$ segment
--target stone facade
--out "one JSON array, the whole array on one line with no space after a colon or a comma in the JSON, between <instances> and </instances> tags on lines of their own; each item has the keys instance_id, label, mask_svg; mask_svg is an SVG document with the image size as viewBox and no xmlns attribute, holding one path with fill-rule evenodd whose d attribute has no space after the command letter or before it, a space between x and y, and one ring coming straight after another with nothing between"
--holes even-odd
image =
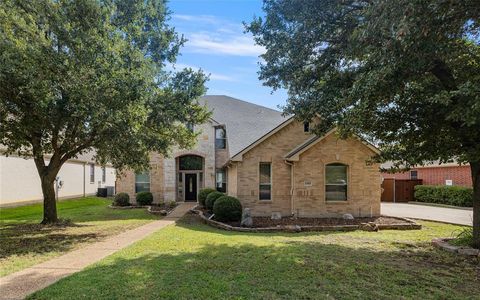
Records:
<instances>
[{"instance_id":1,"label":"stone facade","mask_svg":"<svg viewBox=\"0 0 480 300\"><path fill-rule=\"evenodd\" d=\"M236 189L228 193L236 196L241 200L243 206L250 208L254 216L269 216L273 213L280 213L283 217L294 214L300 217L338 217L345 213L349 213L355 216L378 216L380 212L381 178L378 164L367 165L366 161L375 153L357 139L342 140L331 134L300 155L299 161L287 162L284 156L290 151L312 136L303 132L303 124L294 121L277 132L244 154L242 161L234 163L234 167L229 167L228 176L236 178ZM324 171L325 165L334 162L339 162L348 166L348 182L347 201L339 201L333 202L325 200L325 192ZM259 200L259 162L271 162L271 200ZM231 179L228 184L235 186Z\"/></svg>"},{"instance_id":2,"label":"stone facade","mask_svg":"<svg viewBox=\"0 0 480 300\"><path fill-rule=\"evenodd\" d=\"M203 175L198 175L198 181L197 192L203 187L209 187L213 188L215 185L216 154L215 147L215 126L211 121L201 125L195 126L194 130L199 133L196 145L191 149L182 149L174 148L168 157L164 157L156 152L152 154L150 160L150 191L152 192L155 204L162 201L184 201L183 195L178 192L181 191L178 173L178 158L185 155L195 155L203 158L203 170L197 171ZM118 192L125 192L129 194L132 203L135 203L135 173L129 169L118 175L116 188Z\"/></svg>"}]
</instances>

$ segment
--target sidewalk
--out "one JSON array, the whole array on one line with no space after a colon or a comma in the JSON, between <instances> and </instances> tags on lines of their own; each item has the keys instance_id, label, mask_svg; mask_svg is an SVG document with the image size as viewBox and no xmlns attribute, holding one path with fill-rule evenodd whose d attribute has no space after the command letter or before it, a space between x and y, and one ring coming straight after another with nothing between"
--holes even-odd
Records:
<instances>
[{"instance_id":1,"label":"sidewalk","mask_svg":"<svg viewBox=\"0 0 480 300\"><path fill-rule=\"evenodd\" d=\"M162 219L158 220L109 238L104 241L95 243L90 245L45 262L23 270L0 278L0 299L23 299L28 295L44 288L63 278L80 271L84 268L142 239L156 231L174 223L186 214L197 203L181 203L169 215Z\"/></svg>"}]
</instances>

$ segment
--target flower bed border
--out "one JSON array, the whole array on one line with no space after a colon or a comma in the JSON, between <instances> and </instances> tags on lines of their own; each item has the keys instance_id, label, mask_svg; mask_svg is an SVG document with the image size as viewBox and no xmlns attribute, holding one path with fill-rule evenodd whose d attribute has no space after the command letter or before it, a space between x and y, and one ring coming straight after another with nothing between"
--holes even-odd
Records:
<instances>
[{"instance_id":1,"label":"flower bed border","mask_svg":"<svg viewBox=\"0 0 480 300\"><path fill-rule=\"evenodd\" d=\"M148 213L155 215L160 215L165 216L171 213L175 208L178 204L170 210L166 210L167 212L168 213L164 215L159 212L161 211L153 211L152 209L152 205L148 205L144 206L138 205L120 206L115 206L110 204L108 207L108 208L113 209L137 209L146 208Z\"/></svg>"},{"instance_id":2,"label":"flower bed border","mask_svg":"<svg viewBox=\"0 0 480 300\"><path fill-rule=\"evenodd\" d=\"M248 232L255 232L259 233L264 232L298 232L321 231L353 231L358 230L371 231L375 230L368 223L364 223L357 225L304 225L306 226L293 225L269 227L254 228L248 227L238 227L229 225L218 221L212 220L207 218L202 211L195 208L192 208L191 212L200 216L201 220L205 223L213 227L229 231ZM407 223L389 224L376 224L376 229L381 230L393 229L394 230L418 230L422 228L422 225L414 221L406 218L394 217Z\"/></svg>"},{"instance_id":3,"label":"flower bed border","mask_svg":"<svg viewBox=\"0 0 480 300\"><path fill-rule=\"evenodd\" d=\"M475 249L467 246L456 246L449 243L447 243L455 238L436 238L432 240L432 244L433 246L446 251L460 255L472 257L478 257L480 260L480 251L479 249Z\"/></svg>"}]
</instances>

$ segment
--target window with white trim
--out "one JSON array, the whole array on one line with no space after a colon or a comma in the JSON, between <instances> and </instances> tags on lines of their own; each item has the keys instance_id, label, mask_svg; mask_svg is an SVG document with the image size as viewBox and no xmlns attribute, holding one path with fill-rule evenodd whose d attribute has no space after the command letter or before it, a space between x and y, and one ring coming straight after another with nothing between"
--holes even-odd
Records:
<instances>
[{"instance_id":1,"label":"window with white trim","mask_svg":"<svg viewBox=\"0 0 480 300\"><path fill-rule=\"evenodd\" d=\"M348 166L340 163L334 163L326 165L325 170L325 197L326 201L347 201L348 181Z\"/></svg>"},{"instance_id":2,"label":"window with white trim","mask_svg":"<svg viewBox=\"0 0 480 300\"><path fill-rule=\"evenodd\" d=\"M271 200L271 163L269 162L263 162L259 164L259 200Z\"/></svg>"},{"instance_id":3,"label":"window with white trim","mask_svg":"<svg viewBox=\"0 0 480 300\"><path fill-rule=\"evenodd\" d=\"M102 167L102 183L105 183L106 181L106 167Z\"/></svg>"},{"instance_id":4,"label":"window with white trim","mask_svg":"<svg viewBox=\"0 0 480 300\"><path fill-rule=\"evenodd\" d=\"M221 127L217 127L216 129L215 127L215 149L226 149L226 133L225 128Z\"/></svg>"},{"instance_id":5,"label":"window with white trim","mask_svg":"<svg viewBox=\"0 0 480 300\"><path fill-rule=\"evenodd\" d=\"M217 169L216 172L216 189L217 191L225 193L227 190L227 185L226 174L225 169Z\"/></svg>"},{"instance_id":6,"label":"window with white trim","mask_svg":"<svg viewBox=\"0 0 480 300\"><path fill-rule=\"evenodd\" d=\"M90 183L94 183L95 181L95 166L94 164L90 164Z\"/></svg>"}]
</instances>

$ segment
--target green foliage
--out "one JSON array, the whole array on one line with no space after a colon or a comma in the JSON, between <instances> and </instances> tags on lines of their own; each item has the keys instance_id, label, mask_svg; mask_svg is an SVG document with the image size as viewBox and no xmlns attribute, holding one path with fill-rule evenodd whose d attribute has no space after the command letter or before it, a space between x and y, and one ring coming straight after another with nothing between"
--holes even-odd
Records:
<instances>
[{"instance_id":1,"label":"green foliage","mask_svg":"<svg viewBox=\"0 0 480 300\"><path fill-rule=\"evenodd\" d=\"M119 170L128 167L138 170L146 168L152 151L164 154L174 145L184 148L192 146L196 136L181 124L188 122L194 124L202 123L209 117L206 109L198 104L197 98L204 94L206 77L202 72L186 69L176 72L166 71L166 64L173 63L185 40L166 24L169 14L163 0L138 1L125 1L121 0L103 1L82 0L78 1L26 1L6 0L0 2L0 140L7 155L13 153L34 158L40 176L49 189L44 194L50 216L47 221L56 221L53 180L65 161L90 150L96 150L96 160L102 163L110 162ZM47 167L43 158L47 153L52 155Z\"/></svg>"},{"instance_id":2,"label":"green foliage","mask_svg":"<svg viewBox=\"0 0 480 300\"><path fill-rule=\"evenodd\" d=\"M242 212L242 206L240 202L237 198L225 195L218 198L214 203L213 208L213 212L215 215L215 219L222 222L239 221L241 220Z\"/></svg>"},{"instance_id":3,"label":"green foliage","mask_svg":"<svg viewBox=\"0 0 480 300\"><path fill-rule=\"evenodd\" d=\"M173 208L177 206L177 202L173 200L171 200L167 202L166 205L171 208Z\"/></svg>"},{"instance_id":4,"label":"green foliage","mask_svg":"<svg viewBox=\"0 0 480 300\"><path fill-rule=\"evenodd\" d=\"M151 205L153 201L153 196L151 192L149 192L143 191L145 192L140 192L136 194L136 200L137 204L142 205Z\"/></svg>"},{"instance_id":5,"label":"green foliage","mask_svg":"<svg viewBox=\"0 0 480 300\"><path fill-rule=\"evenodd\" d=\"M224 196L224 194L220 192L216 191L209 193L206 198L205 205L208 210L212 211L213 209L214 204L217 199L223 196Z\"/></svg>"},{"instance_id":6,"label":"green foliage","mask_svg":"<svg viewBox=\"0 0 480 300\"><path fill-rule=\"evenodd\" d=\"M119 193L115 195L113 205L116 206L128 206L130 205L130 201L129 203L130 198L128 194L126 193Z\"/></svg>"},{"instance_id":7,"label":"green foliage","mask_svg":"<svg viewBox=\"0 0 480 300\"><path fill-rule=\"evenodd\" d=\"M206 199L209 194L216 191L215 189L209 188L205 188L201 190L200 191L198 195L198 199L199 203L202 207L206 207Z\"/></svg>"},{"instance_id":8,"label":"green foliage","mask_svg":"<svg viewBox=\"0 0 480 300\"><path fill-rule=\"evenodd\" d=\"M473 189L464 187L456 186L438 186L416 185L414 195L416 201L431 203L444 204L465 207L472 207L473 203Z\"/></svg>"},{"instance_id":9,"label":"green foliage","mask_svg":"<svg viewBox=\"0 0 480 300\"><path fill-rule=\"evenodd\" d=\"M456 235L454 239L449 242L452 244L458 246L473 246L473 228L471 227L466 227L461 229L459 233Z\"/></svg>"},{"instance_id":10,"label":"green foliage","mask_svg":"<svg viewBox=\"0 0 480 300\"><path fill-rule=\"evenodd\" d=\"M407 166L433 160L448 161L454 158L461 162L480 162L480 45L479 0L470 0L449 2L441 0L423 1L398 0L386 1L282 0L264 0L265 17L257 17L246 29L253 33L256 42L266 48L260 71L260 79L273 88L287 88L289 97L284 112L296 115L300 119L309 120L319 116L322 121L315 129L319 134L334 126L338 126L342 137L355 133L373 140L381 147L383 160L392 160Z\"/></svg>"}]
</instances>

